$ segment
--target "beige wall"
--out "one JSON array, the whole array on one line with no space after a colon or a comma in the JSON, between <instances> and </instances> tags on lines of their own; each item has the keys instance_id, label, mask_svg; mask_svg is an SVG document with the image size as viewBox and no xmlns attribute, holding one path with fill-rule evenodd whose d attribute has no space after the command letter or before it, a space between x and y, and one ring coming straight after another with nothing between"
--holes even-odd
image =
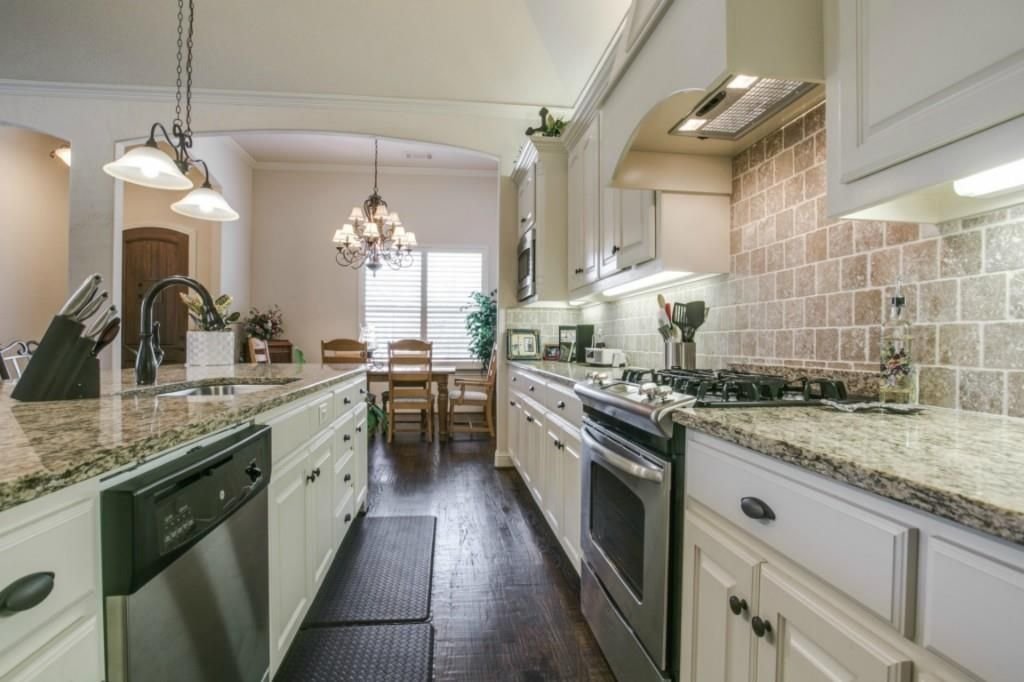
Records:
<instances>
[{"instance_id":1,"label":"beige wall","mask_svg":"<svg viewBox=\"0 0 1024 682\"><path fill-rule=\"evenodd\" d=\"M0 345L14 339L40 339L50 320L64 302L68 292L69 169L64 163L49 156L51 151L65 142L60 139L22 128L0 125Z\"/></svg>"},{"instance_id":2,"label":"beige wall","mask_svg":"<svg viewBox=\"0 0 1024 682\"><path fill-rule=\"evenodd\" d=\"M356 204L361 204L373 187L370 169L363 172L343 172L256 170L253 179L253 305L265 308L277 303L284 313L285 335L312 360L318 358L320 339L357 336L359 331L360 272L336 265L331 239ZM424 247L482 247L487 249L489 288L497 287L498 239L498 175L416 174L389 172L380 175L380 192Z\"/></svg>"}]
</instances>

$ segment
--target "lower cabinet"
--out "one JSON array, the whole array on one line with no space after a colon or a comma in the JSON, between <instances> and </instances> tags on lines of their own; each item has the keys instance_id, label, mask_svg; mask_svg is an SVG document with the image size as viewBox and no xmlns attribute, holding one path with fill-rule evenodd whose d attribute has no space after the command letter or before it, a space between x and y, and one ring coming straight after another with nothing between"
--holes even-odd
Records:
<instances>
[{"instance_id":1,"label":"lower cabinet","mask_svg":"<svg viewBox=\"0 0 1024 682\"><path fill-rule=\"evenodd\" d=\"M562 510L561 521L562 534L561 538L563 546L578 574L580 570L581 552L581 521L582 511L581 490L582 468L581 456L582 446L578 427L569 426L561 430L560 464L561 468L560 479L561 483L560 502Z\"/></svg>"},{"instance_id":2,"label":"lower cabinet","mask_svg":"<svg viewBox=\"0 0 1024 682\"><path fill-rule=\"evenodd\" d=\"M311 449L306 473L308 544L310 553L309 578L309 592L310 598L315 595L327 572L335 555L336 541L334 530L334 500L335 494L332 475L335 465L336 441L334 433L326 433Z\"/></svg>"}]
</instances>

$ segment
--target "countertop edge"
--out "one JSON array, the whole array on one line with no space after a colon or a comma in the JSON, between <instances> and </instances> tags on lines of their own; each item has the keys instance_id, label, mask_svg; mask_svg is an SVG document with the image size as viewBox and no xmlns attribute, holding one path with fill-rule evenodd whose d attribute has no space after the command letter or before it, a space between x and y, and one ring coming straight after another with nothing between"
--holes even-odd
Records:
<instances>
[{"instance_id":1,"label":"countertop edge","mask_svg":"<svg viewBox=\"0 0 1024 682\"><path fill-rule=\"evenodd\" d=\"M313 382L234 411L230 411L199 424L190 424L164 429L158 434L121 446L97 450L95 455L77 466L54 472L32 472L13 480L0 482L0 513L88 480L113 473L120 469L154 459L204 437L251 420L258 416L348 380L367 371L360 367L341 371L336 375Z\"/></svg>"}]
</instances>

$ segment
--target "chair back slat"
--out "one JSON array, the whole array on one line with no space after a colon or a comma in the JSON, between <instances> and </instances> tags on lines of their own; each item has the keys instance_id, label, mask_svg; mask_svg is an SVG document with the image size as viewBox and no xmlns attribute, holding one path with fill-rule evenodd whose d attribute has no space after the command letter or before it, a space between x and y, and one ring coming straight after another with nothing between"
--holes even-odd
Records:
<instances>
[{"instance_id":1,"label":"chair back slat","mask_svg":"<svg viewBox=\"0 0 1024 682\"><path fill-rule=\"evenodd\" d=\"M271 364L269 345L266 341L253 337L249 337L248 342L250 361L257 364Z\"/></svg>"},{"instance_id":2,"label":"chair back slat","mask_svg":"<svg viewBox=\"0 0 1024 682\"><path fill-rule=\"evenodd\" d=\"M429 389L432 378L432 343L413 339L407 339L390 342L388 350L388 368L389 390L393 390L397 387L401 393L408 393L402 389L418 387ZM392 396L397 395L392 391Z\"/></svg>"},{"instance_id":3,"label":"chair back slat","mask_svg":"<svg viewBox=\"0 0 1024 682\"><path fill-rule=\"evenodd\" d=\"M321 340L321 356L323 364L363 364L367 361L368 353L367 344L358 340L342 338L325 341Z\"/></svg>"}]
</instances>

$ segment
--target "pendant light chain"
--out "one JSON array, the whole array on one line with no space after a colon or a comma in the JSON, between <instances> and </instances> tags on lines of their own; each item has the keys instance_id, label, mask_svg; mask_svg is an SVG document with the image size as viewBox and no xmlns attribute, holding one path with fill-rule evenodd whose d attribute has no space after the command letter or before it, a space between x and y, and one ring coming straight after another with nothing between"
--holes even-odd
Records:
<instances>
[{"instance_id":1,"label":"pendant light chain","mask_svg":"<svg viewBox=\"0 0 1024 682\"><path fill-rule=\"evenodd\" d=\"M177 51L176 56L177 60L176 77L176 97L175 116L172 124L182 128L183 123L181 118L182 78L183 23L184 19L183 12L183 0L178 0L177 29Z\"/></svg>"},{"instance_id":2,"label":"pendant light chain","mask_svg":"<svg viewBox=\"0 0 1024 682\"><path fill-rule=\"evenodd\" d=\"M378 194L378 147L379 141L376 137L374 140L374 150L375 154L374 159L374 194Z\"/></svg>"},{"instance_id":3,"label":"pendant light chain","mask_svg":"<svg viewBox=\"0 0 1024 682\"><path fill-rule=\"evenodd\" d=\"M189 0L189 13L187 43L186 78L186 108L185 131L190 139L192 134L191 123L192 95L193 65L194 23L194 0Z\"/></svg>"}]
</instances>

